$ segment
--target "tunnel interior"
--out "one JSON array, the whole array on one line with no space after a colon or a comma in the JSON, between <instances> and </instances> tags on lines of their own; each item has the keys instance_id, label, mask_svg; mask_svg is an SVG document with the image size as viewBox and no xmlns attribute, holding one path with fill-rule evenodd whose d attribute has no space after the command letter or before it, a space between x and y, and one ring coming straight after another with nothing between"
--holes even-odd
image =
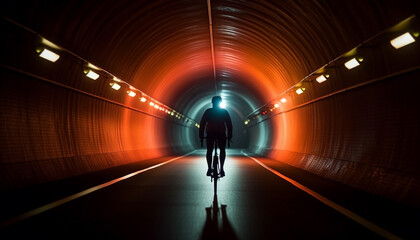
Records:
<instances>
[{"instance_id":1,"label":"tunnel interior","mask_svg":"<svg viewBox=\"0 0 420 240\"><path fill-rule=\"evenodd\" d=\"M387 198L414 205L420 203L420 163L417 152L420 132L417 90L419 86L419 43L418 1L180 1L106 1L16 1L5 3L1 10L2 39L0 120L1 150L0 188L5 191L100 170L147 159L190 152L199 147L198 124L204 111L211 106L211 96L221 95L232 118L234 127L232 147L270 158ZM389 41L407 32L416 41L397 50ZM45 48L58 54L60 58L54 63L39 57L39 53ZM360 65L350 70L344 64L353 58ZM99 75L96 80L88 78L86 74L90 69ZM324 75L327 81L320 83L316 80ZM122 87L118 91L111 87L116 83ZM129 90L137 94L133 97L128 95ZM304 90L302 94L296 94L298 89Z\"/></svg>"}]
</instances>

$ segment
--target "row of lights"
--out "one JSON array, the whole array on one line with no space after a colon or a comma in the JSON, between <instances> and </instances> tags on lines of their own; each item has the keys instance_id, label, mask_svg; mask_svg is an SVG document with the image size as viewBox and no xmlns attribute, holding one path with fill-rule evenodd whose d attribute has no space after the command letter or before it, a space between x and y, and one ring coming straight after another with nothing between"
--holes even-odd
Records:
<instances>
[{"instance_id":1,"label":"row of lights","mask_svg":"<svg viewBox=\"0 0 420 240\"><path fill-rule=\"evenodd\" d=\"M189 118L178 112L174 110L154 99L148 96L144 93L118 78L110 74L113 80L110 84L111 88L117 91L121 89L123 84L128 86L127 94L131 97L135 97L139 91L141 95L139 99L141 103L148 103L149 106L166 113L171 116L177 119L183 119L186 123L190 124L194 123L194 120ZM56 62L60 57L60 55L44 47L36 49L40 57L52 62ZM91 79L96 80L101 76L93 70L102 70L104 73L105 71L89 63L87 64L88 68L84 69L84 74ZM46 45L59 48L54 44L45 39L41 40ZM199 128L198 123L195 123L195 126Z\"/></svg>"},{"instance_id":2,"label":"row of lights","mask_svg":"<svg viewBox=\"0 0 420 240\"><path fill-rule=\"evenodd\" d=\"M407 32L391 40L390 43L395 49L399 49L410 44L416 42L415 38L419 37L419 32ZM258 111L253 114L250 114L243 124L247 125L253 119L257 119L260 115L264 115L268 113L268 111L272 111L280 106L281 103L286 103L286 98L282 97L279 103L275 101L271 104L267 104L259 109ZM359 57L354 57L344 63L344 66L349 70L360 66L363 61L363 57L357 56ZM290 89L294 89L295 93L299 95L303 93L307 89L302 86L301 82L307 78L304 79L292 87L287 91L282 94L287 93ZM323 83L329 79L330 75L326 73L319 75L314 79L319 83Z\"/></svg>"},{"instance_id":3,"label":"row of lights","mask_svg":"<svg viewBox=\"0 0 420 240\"><path fill-rule=\"evenodd\" d=\"M258 118L259 115L266 115L268 112L269 111L271 112L275 110L287 102L287 99L284 97L278 101L271 105L271 107L269 107L267 106L262 108L260 113L258 114L254 114L253 116L249 116L248 119L245 120L244 124L247 125L252 120L256 118Z\"/></svg>"},{"instance_id":4,"label":"row of lights","mask_svg":"<svg viewBox=\"0 0 420 240\"><path fill-rule=\"evenodd\" d=\"M178 119L185 118L187 118L187 122L192 123L192 120L179 113L178 113L174 110L172 110L166 106L153 99L142 93L142 95L139 99L141 103L149 103L148 105L156 109L164 112ZM117 91L121 88L121 84L117 83L119 82L123 82L119 79L114 77L113 80L115 81L110 83L111 88ZM138 94L136 93L137 89L132 89L132 87L130 87L130 88L127 92L128 96L133 97L134 97Z\"/></svg>"},{"instance_id":5,"label":"row of lights","mask_svg":"<svg viewBox=\"0 0 420 240\"><path fill-rule=\"evenodd\" d=\"M391 40L390 43L395 49L399 49L410 44L415 42L415 38L419 36L419 33L413 33L407 32ZM349 70L357 67L360 66L363 61L363 57L355 57L343 63L345 64L343 65ZM318 76L315 80L319 83L325 82L329 78L329 74L323 74ZM302 94L305 90L305 88L299 88L295 91L298 95Z\"/></svg>"}]
</instances>

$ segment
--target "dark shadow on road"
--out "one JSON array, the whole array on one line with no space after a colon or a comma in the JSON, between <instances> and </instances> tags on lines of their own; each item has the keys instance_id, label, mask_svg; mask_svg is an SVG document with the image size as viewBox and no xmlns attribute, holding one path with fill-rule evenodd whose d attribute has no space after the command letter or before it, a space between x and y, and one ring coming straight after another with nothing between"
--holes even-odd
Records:
<instances>
[{"instance_id":1,"label":"dark shadow on road","mask_svg":"<svg viewBox=\"0 0 420 240\"><path fill-rule=\"evenodd\" d=\"M209 207L205 208L206 212L206 221L203 230L201 238L202 240L211 239L226 239L233 240L238 239L233 228L232 227L228 219L226 211L227 205L223 205L223 204L219 206L216 193L215 193L212 205Z\"/></svg>"}]
</instances>

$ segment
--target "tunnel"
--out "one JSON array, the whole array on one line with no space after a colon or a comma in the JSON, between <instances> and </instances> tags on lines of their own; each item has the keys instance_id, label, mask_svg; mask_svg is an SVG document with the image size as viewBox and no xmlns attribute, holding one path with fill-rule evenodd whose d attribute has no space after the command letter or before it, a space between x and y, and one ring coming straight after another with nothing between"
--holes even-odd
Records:
<instances>
[{"instance_id":1,"label":"tunnel","mask_svg":"<svg viewBox=\"0 0 420 240\"><path fill-rule=\"evenodd\" d=\"M16 0L2 3L1 12L1 40L0 137L0 186L4 211L11 202L32 202L21 198L24 192L69 181L151 161L157 164L188 154L198 154L198 161L204 163L205 155L198 136L201 118L205 110L212 107L212 96L221 96L233 123L233 136L226 162L238 155L267 160L271 164L277 164L353 190L389 202L414 214L420 206L420 161L418 156L420 112L417 91L420 87L419 2L406 0L322 0L242 1L236 0L120 1L26 1ZM394 230L404 237L420 236L408 225L409 230ZM4 221L23 211L18 205L15 211L1 217ZM414 225L420 223L419 214L413 219L408 218Z\"/></svg>"}]
</instances>

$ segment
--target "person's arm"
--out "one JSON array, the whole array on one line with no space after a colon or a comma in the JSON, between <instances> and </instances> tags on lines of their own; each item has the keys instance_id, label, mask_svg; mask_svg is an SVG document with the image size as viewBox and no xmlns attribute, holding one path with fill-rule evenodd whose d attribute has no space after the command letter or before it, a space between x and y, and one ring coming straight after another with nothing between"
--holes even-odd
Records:
<instances>
[{"instance_id":1,"label":"person's arm","mask_svg":"<svg viewBox=\"0 0 420 240\"><path fill-rule=\"evenodd\" d=\"M207 122L207 113L208 111L206 110L203 115L200 121L199 132L199 137L201 141L204 137L204 132Z\"/></svg>"}]
</instances>

